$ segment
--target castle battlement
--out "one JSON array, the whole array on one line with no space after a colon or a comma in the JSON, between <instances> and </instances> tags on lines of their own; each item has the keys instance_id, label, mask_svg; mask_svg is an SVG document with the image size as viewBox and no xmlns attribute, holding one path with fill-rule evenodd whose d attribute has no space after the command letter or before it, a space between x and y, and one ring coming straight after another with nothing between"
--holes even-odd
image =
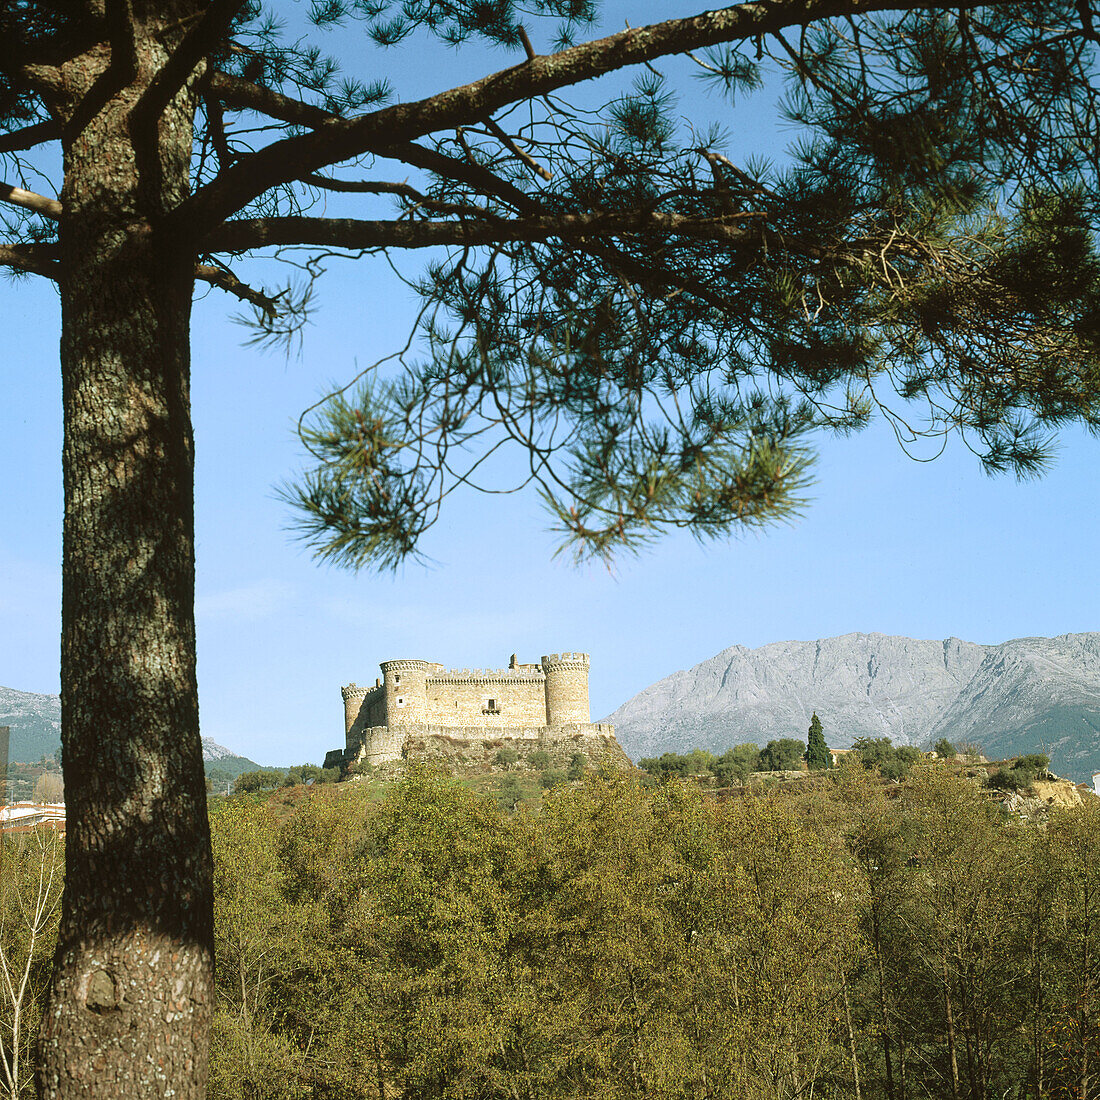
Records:
<instances>
[{"instance_id":1,"label":"castle battlement","mask_svg":"<svg viewBox=\"0 0 1100 1100\"><path fill-rule=\"evenodd\" d=\"M540 660L545 669L546 665L565 666L589 667L589 654L578 652L564 652L545 655Z\"/></svg>"},{"instance_id":2,"label":"castle battlement","mask_svg":"<svg viewBox=\"0 0 1100 1100\"><path fill-rule=\"evenodd\" d=\"M535 681L542 683L545 679L545 673L540 669L452 669L428 675L428 682L492 682Z\"/></svg>"},{"instance_id":3,"label":"castle battlement","mask_svg":"<svg viewBox=\"0 0 1100 1100\"><path fill-rule=\"evenodd\" d=\"M588 693L589 654L571 650L542 656L540 663L520 664L514 654L508 668L475 668L447 669L439 663L407 658L381 662L382 680L373 687L360 687L354 682L342 688L346 733L345 764L363 758L373 761L399 759L408 735L428 729L441 736L452 730L459 740L502 737L523 740L548 737L547 731L582 731L590 729ZM592 727L594 736L614 736L603 728Z\"/></svg>"}]
</instances>

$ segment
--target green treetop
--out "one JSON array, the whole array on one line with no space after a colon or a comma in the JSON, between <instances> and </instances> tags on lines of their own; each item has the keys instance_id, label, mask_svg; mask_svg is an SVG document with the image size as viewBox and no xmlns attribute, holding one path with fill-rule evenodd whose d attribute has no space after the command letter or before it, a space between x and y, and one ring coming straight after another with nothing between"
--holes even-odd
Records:
<instances>
[{"instance_id":1,"label":"green treetop","mask_svg":"<svg viewBox=\"0 0 1100 1100\"><path fill-rule=\"evenodd\" d=\"M829 752L824 738L822 723L814 711L808 731L808 740L805 758L808 765L811 770L827 768L830 763Z\"/></svg>"}]
</instances>

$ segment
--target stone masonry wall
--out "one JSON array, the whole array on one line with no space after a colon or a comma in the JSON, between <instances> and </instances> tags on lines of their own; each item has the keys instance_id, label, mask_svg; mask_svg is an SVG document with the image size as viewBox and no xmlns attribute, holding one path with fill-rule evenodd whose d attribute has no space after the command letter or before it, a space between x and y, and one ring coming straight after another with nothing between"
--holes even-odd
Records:
<instances>
[{"instance_id":1,"label":"stone masonry wall","mask_svg":"<svg viewBox=\"0 0 1100 1100\"><path fill-rule=\"evenodd\" d=\"M513 744L522 749L534 750L559 745L571 745L592 755L613 747L621 754L614 737L614 727L606 724L588 723L555 727L537 726L504 729L495 737L482 726L456 727L427 725L410 729L390 730L387 726L365 729L362 744L349 747L344 756L345 765L350 765L363 761L375 765L399 760L408 755L416 759L424 755L424 747L438 741L452 746L465 745L472 748L486 746L494 749L503 744Z\"/></svg>"},{"instance_id":2,"label":"stone masonry wall","mask_svg":"<svg viewBox=\"0 0 1100 1100\"><path fill-rule=\"evenodd\" d=\"M589 654L577 652L562 652L542 657L541 665L545 675L546 723L553 726L571 723L587 723L590 717L588 692Z\"/></svg>"},{"instance_id":3,"label":"stone masonry wall","mask_svg":"<svg viewBox=\"0 0 1100 1100\"><path fill-rule=\"evenodd\" d=\"M484 737L487 730L493 731L508 727L532 727L545 725L547 721L543 677L530 675L521 677L505 675L463 679L458 676L429 678L427 682L427 723L434 725L453 727L478 727ZM496 713L485 713L489 699L493 701Z\"/></svg>"},{"instance_id":4,"label":"stone masonry wall","mask_svg":"<svg viewBox=\"0 0 1100 1100\"><path fill-rule=\"evenodd\" d=\"M507 669L445 669L442 665L417 659L400 659L382 662L382 683L370 688L350 684L342 689L345 707L346 744L342 753L336 749L330 756L343 756L346 765L363 760L376 763L401 759L412 735L452 745L512 741L529 747L567 738L576 739L600 738L615 745L613 728L589 724L588 678L590 657L585 653L569 651L543 656L539 664L519 664L514 655Z\"/></svg>"}]
</instances>

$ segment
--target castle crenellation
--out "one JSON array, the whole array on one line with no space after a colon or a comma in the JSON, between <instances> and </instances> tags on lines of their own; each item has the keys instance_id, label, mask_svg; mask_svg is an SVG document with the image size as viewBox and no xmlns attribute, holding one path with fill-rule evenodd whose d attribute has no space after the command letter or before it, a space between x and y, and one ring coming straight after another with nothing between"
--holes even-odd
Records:
<instances>
[{"instance_id":1,"label":"castle crenellation","mask_svg":"<svg viewBox=\"0 0 1100 1100\"><path fill-rule=\"evenodd\" d=\"M346 749L330 753L326 761L346 766L363 760L380 763L401 758L406 752L409 734L467 742L507 739L540 744L557 736L614 742L614 727L590 723L588 691L589 655L576 650L543 655L538 663L519 663L514 653L507 668L447 668L438 663L409 658L381 662L382 676L370 687L350 683L341 689L345 712Z\"/></svg>"}]
</instances>

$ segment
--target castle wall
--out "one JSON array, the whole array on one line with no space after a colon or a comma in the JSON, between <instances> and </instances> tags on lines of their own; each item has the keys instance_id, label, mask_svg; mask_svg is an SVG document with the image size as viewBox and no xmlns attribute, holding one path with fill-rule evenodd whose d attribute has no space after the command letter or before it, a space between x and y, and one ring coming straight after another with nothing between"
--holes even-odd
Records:
<instances>
[{"instance_id":1,"label":"castle wall","mask_svg":"<svg viewBox=\"0 0 1100 1100\"><path fill-rule=\"evenodd\" d=\"M446 738L457 744L505 739L530 745L568 737L576 738L597 737L614 739L613 728L589 724L588 678L589 656L579 652L562 652L543 657L539 665L518 663L514 655L508 669L446 669L438 663L409 659L382 662L383 679L371 689L351 684L342 689L345 709L346 747L343 754L346 763L365 759L373 763L395 760L402 757L409 736Z\"/></svg>"},{"instance_id":2,"label":"castle wall","mask_svg":"<svg viewBox=\"0 0 1100 1100\"><path fill-rule=\"evenodd\" d=\"M354 683L342 689L345 711L346 747L349 751L363 742L365 730L371 727L386 724L384 691L380 686L372 688L360 687Z\"/></svg>"},{"instance_id":3,"label":"castle wall","mask_svg":"<svg viewBox=\"0 0 1100 1100\"><path fill-rule=\"evenodd\" d=\"M457 671L428 679L426 686L426 722L451 727L478 727L483 733L507 727L533 727L545 725L547 720L542 672L510 672L506 670L484 674L473 672L468 676ZM486 713L490 699L493 704L493 713Z\"/></svg>"},{"instance_id":4,"label":"castle wall","mask_svg":"<svg viewBox=\"0 0 1100 1100\"><path fill-rule=\"evenodd\" d=\"M590 716L588 692L589 654L576 652L566 652L542 657L542 666L545 676L545 705L548 724L553 726L576 723L588 723Z\"/></svg>"},{"instance_id":5,"label":"castle wall","mask_svg":"<svg viewBox=\"0 0 1100 1100\"><path fill-rule=\"evenodd\" d=\"M383 688L385 695L385 722L388 726L396 728L420 725L426 720L426 680L430 669L438 668L425 661L409 659L400 659L383 662L380 667L383 673Z\"/></svg>"},{"instance_id":6,"label":"castle wall","mask_svg":"<svg viewBox=\"0 0 1100 1100\"><path fill-rule=\"evenodd\" d=\"M366 761L372 764L378 764L402 759L404 743L408 731L403 729L392 730L386 726L363 729L363 740L353 746L349 744L344 759L346 764L359 761Z\"/></svg>"},{"instance_id":7,"label":"castle wall","mask_svg":"<svg viewBox=\"0 0 1100 1100\"><path fill-rule=\"evenodd\" d=\"M495 738L482 725L461 727L426 725L412 729L393 730L387 727L365 728L363 742L349 749L344 758L347 765L363 760L376 765L403 759L409 739L419 743L438 737L449 743L467 743L471 745L483 745L488 741L515 743L532 748L564 743L597 743L614 742L614 726L607 724L579 723L556 728L533 726L502 729Z\"/></svg>"}]
</instances>

